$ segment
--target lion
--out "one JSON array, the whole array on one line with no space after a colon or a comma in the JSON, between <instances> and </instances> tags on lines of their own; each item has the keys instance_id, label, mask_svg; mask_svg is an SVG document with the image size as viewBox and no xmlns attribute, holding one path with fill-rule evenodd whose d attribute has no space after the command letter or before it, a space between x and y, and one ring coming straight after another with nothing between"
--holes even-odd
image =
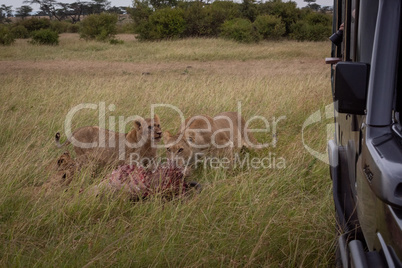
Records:
<instances>
[{"instance_id":1,"label":"lion","mask_svg":"<svg viewBox=\"0 0 402 268\"><path fill-rule=\"evenodd\" d=\"M66 186L70 184L73 178L74 174L80 170L86 161L85 156L80 157L75 160L70 156L69 152L64 152L59 158L48 167L50 174L49 180L43 185L46 188L61 186Z\"/></svg>"},{"instance_id":2,"label":"lion","mask_svg":"<svg viewBox=\"0 0 402 268\"><path fill-rule=\"evenodd\" d=\"M61 148L72 143L77 157L85 156L101 166L112 165L119 165L127 163L134 156L136 160L141 159L150 160L156 157L157 153L157 149L154 145L160 141L162 137L162 132L159 118L156 114L153 119L148 118L134 120L132 129L127 133L120 133L100 128L97 126L88 126L80 128L74 131L68 141L60 145L60 132L56 133L55 138L57 147ZM143 161L146 163L149 161Z\"/></svg>"},{"instance_id":3,"label":"lion","mask_svg":"<svg viewBox=\"0 0 402 268\"><path fill-rule=\"evenodd\" d=\"M167 158L172 161L181 166L187 166L193 164L195 160L201 157L226 157L233 159L234 150L243 148L244 147L249 148L251 147L258 148L258 144L254 136L245 128L246 122L237 112L224 112L216 115L213 119L207 115L200 115L187 118L181 126L179 133L173 136L167 131L163 133L163 137L167 152Z\"/></svg>"}]
</instances>

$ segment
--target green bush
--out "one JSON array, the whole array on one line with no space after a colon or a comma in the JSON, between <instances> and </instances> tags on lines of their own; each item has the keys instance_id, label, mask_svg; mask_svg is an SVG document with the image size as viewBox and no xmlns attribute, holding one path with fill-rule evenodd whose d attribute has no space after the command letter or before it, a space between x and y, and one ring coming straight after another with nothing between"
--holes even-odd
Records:
<instances>
[{"instance_id":1,"label":"green bush","mask_svg":"<svg viewBox=\"0 0 402 268\"><path fill-rule=\"evenodd\" d=\"M10 45L14 43L15 42L15 38L14 36L8 27L0 25L0 44L3 45Z\"/></svg>"},{"instance_id":2,"label":"green bush","mask_svg":"<svg viewBox=\"0 0 402 268\"><path fill-rule=\"evenodd\" d=\"M127 9L127 13L130 14L130 17L133 21L135 28L139 27L148 21L149 17L153 12L148 2L139 0L133 0L133 6L132 8L128 7Z\"/></svg>"},{"instance_id":3,"label":"green bush","mask_svg":"<svg viewBox=\"0 0 402 268\"><path fill-rule=\"evenodd\" d=\"M70 22L64 21L51 21L50 29L60 34L60 33L64 33L68 31L68 29L71 24Z\"/></svg>"},{"instance_id":4,"label":"green bush","mask_svg":"<svg viewBox=\"0 0 402 268\"><path fill-rule=\"evenodd\" d=\"M241 8L240 8L242 15L242 17L248 19L253 23L258 15L257 5L255 2L255 0L243 0L241 4L240 3Z\"/></svg>"},{"instance_id":5,"label":"green bush","mask_svg":"<svg viewBox=\"0 0 402 268\"><path fill-rule=\"evenodd\" d=\"M200 1L176 1L166 0L170 3L175 3L175 7L161 8L153 8L153 3L159 0L133 0L134 7L127 10L134 22L134 33L138 34L138 38L142 40L157 40L170 38L200 36L213 37L221 36L243 42L253 42L262 39L277 39L283 36L289 37L299 40L325 40L331 25L331 17L326 14L314 12L308 9L299 10L295 2L270 1L262 2L256 2L252 0L244 0L241 4L231 1L214 1L210 4ZM125 31L121 27L120 32Z\"/></svg>"},{"instance_id":6,"label":"green bush","mask_svg":"<svg viewBox=\"0 0 402 268\"><path fill-rule=\"evenodd\" d=\"M291 26L291 32L290 37L299 41L320 41L327 40L331 34L332 30L332 21L330 16L326 14L319 13L313 12L309 12L304 15L302 20L297 21L296 23Z\"/></svg>"},{"instance_id":7,"label":"green bush","mask_svg":"<svg viewBox=\"0 0 402 268\"><path fill-rule=\"evenodd\" d=\"M80 24L80 30L79 28L80 37L87 40L91 39L95 39L99 41L104 41L112 39L116 35L117 31L116 24L118 20L117 14L112 14L102 13L100 14L94 14L90 15L83 20Z\"/></svg>"},{"instance_id":8,"label":"green bush","mask_svg":"<svg viewBox=\"0 0 402 268\"><path fill-rule=\"evenodd\" d=\"M312 13L308 13L304 18L305 21L311 25L321 24L322 25L327 26L331 26L332 24L332 19L329 15L321 13L311 12Z\"/></svg>"},{"instance_id":9,"label":"green bush","mask_svg":"<svg viewBox=\"0 0 402 268\"><path fill-rule=\"evenodd\" d=\"M277 1L268 1L259 4L257 8L260 15L270 15L275 16L280 18L285 25L286 29L286 34L289 34L291 31L291 25L295 23L300 19L301 15L301 10L297 8L296 2L292 1L287 2Z\"/></svg>"},{"instance_id":10,"label":"green bush","mask_svg":"<svg viewBox=\"0 0 402 268\"><path fill-rule=\"evenodd\" d=\"M43 29L36 31L32 32L32 39L30 42L31 44L48 45L58 45L59 41L59 34L56 32L49 29Z\"/></svg>"},{"instance_id":11,"label":"green bush","mask_svg":"<svg viewBox=\"0 0 402 268\"><path fill-rule=\"evenodd\" d=\"M318 24L312 25L305 21L299 21L293 25L292 24L290 37L293 39L300 41L323 41L328 39L328 38L331 34L331 26L327 26L320 24Z\"/></svg>"},{"instance_id":12,"label":"green bush","mask_svg":"<svg viewBox=\"0 0 402 268\"><path fill-rule=\"evenodd\" d=\"M254 22L253 24L260 35L265 39L277 39L284 35L286 33L286 29L285 25L281 20L279 17L277 17L269 15L264 15L262 16L258 16Z\"/></svg>"},{"instance_id":13,"label":"green bush","mask_svg":"<svg viewBox=\"0 0 402 268\"><path fill-rule=\"evenodd\" d=\"M41 29L46 29L50 28L51 24L50 20L49 19L41 18L42 19L34 18L30 18L32 19L23 20L19 22L19 25L21 25L25 27L30 33Z\"/></svg>"},{"instance_id":14,"label":"green bush","mask_svg":"<svg viewBox=\"0 0 402 268\"><path fill-rule=\"evenodd\" d=\"M179 7L184 10L184 16L186 23L186 29L182 35L187 37L192 36L211 36L215 37L219 36L220 28L225 21L237 18L242 16L241 11L241 5L237 3L230 1L214 1L212 4L206 5L201 1L193 1L189 2L180 2Z\"/></svg>"},{"instance_id":15,"label":"green bush","mask_svg":"<svg viewBox=\"0 0 402 268\"><path fill-rule=\"evenodd\" d=\"M142 40L153 40L170 39L180 37L186 28L186 23L184 17L184 11L179 8L170 9L172 8L164 8L158 10L151 14L147 22L143 23L136 28L136 32L139 34L138 38Z\"/></svg>"},{"instance_id":16,"label":"green bush","mask_svg":"<svg viewBox=\"0 0 402 268\"><path fill-rule=\"evenodd\" d=\"M210 20L208 20L208 10L205 8L203 3L199 1L193 1L191 2L181 2L181 7L184 11L184 16L186 23L186 28L183 34L184 36L189 37L198 36L196 37L203 36L207 36L211 35L212 30L210 26Z\"/></svg>"},{"instance_id":17,"label":"green bush","mask_svg":"<svg viewBox=\"0 0 402 268\"><path fill-rule=\"evenodd\" d=\"M30 35L29 34L28 30L22 25L18 25L12 28L11 27L11 32L14 36L16 38L21 38L26 39L24 38L29 38Z\"/></svg>"},{"instance_id":18,"label":"green bush","mask_svg":"<svg viewBox=\"0 0 402 268\"><path fill-rule=\"evenodd\" d=\"M221 36L228 39L232 39L239 42L249 43L252 42L258 42L261 38L261 37L251 22L247 19L237 18L238 19L229 20L224 22L221 28Z\"/></svg>"},{"instance_id":19,"label":"green bush","mask_svg":"<svg viewBox=\"0 0 402 268\"><path fill-rule=\"evenodd\" d=\"M220 33L220 29L224 22L230 20L241 17L241 8L240 4L229 1L214 1L212 4L205 7L207 15L206 20L210 31L210 35L214 36L218 36Z\"/></svg>"}]
</instances>

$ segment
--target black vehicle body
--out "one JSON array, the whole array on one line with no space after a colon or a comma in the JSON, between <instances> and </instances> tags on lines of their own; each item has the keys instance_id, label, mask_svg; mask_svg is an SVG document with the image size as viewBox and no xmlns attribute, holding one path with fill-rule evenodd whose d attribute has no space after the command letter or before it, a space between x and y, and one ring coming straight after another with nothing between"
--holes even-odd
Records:
<instances>
[{"instance_id":1,"label":"black vehicle body","mask_svg":"<svg viewBox=\"0 0 402 268\"><path fill-rule=\"evenodd\" d=\"M339 233L337 253L337 264L346 267L402 267L402 63L401 36L402 0L334 0L334 18L333 29L335 33L344 22L343 43L332 47L331 71L333 96L335 109L335 129L334 140L329 141L328 148L331 176L333 183L333 194Z\"/></svg>"}]
</instances>

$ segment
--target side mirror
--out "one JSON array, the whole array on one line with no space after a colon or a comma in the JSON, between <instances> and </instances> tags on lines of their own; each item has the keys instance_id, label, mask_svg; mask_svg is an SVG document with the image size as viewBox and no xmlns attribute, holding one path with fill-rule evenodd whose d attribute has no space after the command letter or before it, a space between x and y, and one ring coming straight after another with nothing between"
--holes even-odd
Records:
<instances>
[{"instance_id":1,"label":"side mirror","mask_svg":"<svg viewBox=\"0 0 402 268\"><path fill-rule=\"evenodd\" d=\"M334 84L334 100L338 105L335 106L337 112L341 113L356 114L361 115L365 114L367 94L369 73L369 65L364 63L356 62L340 62L336 64Z\"/></svg>"}]
</instances>

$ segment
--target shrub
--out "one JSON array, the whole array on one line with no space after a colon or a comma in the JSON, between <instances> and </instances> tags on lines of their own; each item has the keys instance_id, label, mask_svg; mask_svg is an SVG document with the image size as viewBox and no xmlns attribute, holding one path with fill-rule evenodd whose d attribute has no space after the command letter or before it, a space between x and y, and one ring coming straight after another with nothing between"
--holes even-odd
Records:
<instances>
[{"instance_id":1,"label":"shrub","mask_svg":"<svg viewBox=\"0 0 402 268\"><path fill-rule=\"evenodd\" d=\"M285 25L281 20L280 18L273 16L269 15L265 15L263 16L258 16L254 22L253 24L260 35L265 39L277 39L282 36L286 33L286 29Z\"/></svg>"},{"instance_id":2,"label":"shrub","mask_svg":"<svg viewBox=\"0 0 402 268\"><path fill-rule=\"evenodd\" d=\"M59 34L49 29L40 29L42 30L34 31L32 34L32 39L30 42L31 44L48 45L58 45L59 41Z\"/></svg>"},{"instance_id":3,"label":"shrub","mask_svg":"<svg viewBox=\"0 0 402 268\"><path fill-rule=\"evenodd\" d=\"M331 34L331 26L327 26L320 24L318 24L312 25L305 21L300 21L292 25L290 37L293 39L300 41L323 41L328 39L328 38Z\"/></svg>"},{"instance_id":4,"label":"shrub","mask_svg":"<svg viewBox=\"0 0 402 268\"><path fill-rule=\"evenodd\" d=\"M30 33L41 29L46 29L50 28L51 23L49 19L40 18L42 19L34 18L30 18L32 19L23 20L19 22L19 24L25 27Z\"/></svg>"},{"instance_id":5,"label":"shrub","mask_svg":"<svg viewBox=\"0 0 402 268\"><path fill-rule=\"evenodd\" d=\"M80 30L79 28L80 37L86 39L95 39L99 41L105 41L113 38L117 32L116 24L118 20L117 14L100 13L102 14L94 14L90 15L83 20L80 24Z\"/></svg>"},{"instance_id":6,"label":"shrub","mask_svg":"<svg viewBox=\"0 0 402 268\"><path fill-rule=\"evenodd\" d=\"M146 40L153 40L168 39L180 37L186 28L186 23L184 17L184 11L179 8L170 9L172 8L164 8L156 11L150 16L148 21L138 26L136 30L139 35L139 39Z\"/></svg>"},{"instance_id":7,"label":"shrub","mask_svg":"<svg viewBox=\"0 0 402 268\"><path fill-rule=\"evenodd\" d=\"M267 1L258 5L258 10L260 15L270 15L275 16L280 18L285 25L286 29L286 34L289 34L291 31L291 25L300 19L301 13L300 9L297 8L296 2L292 1L287 2L279 1Z\"/></svg>"},{"instance_id":8,"label":"shrub","mask_svg":"<svg viewBox=\"0 0 402 268\"><path fill-rule=\"evenodd\" d=\"M10 45L14 43L15 42L15 38L14 36L8 27L0 25L0 44L3 45Z\"/></svg>"},{"instance_id":9,"label":"shrub","mask_svg":"<svg viewBox=\"0 0 402 268\"><path fill-rule=\"evenodd\" d=\"M240 4L229 1L214 1L212 4L205 7L207 14L206 20L210 31L210 34L217 37L220 33L220 29L224 22L230 20L241 17L241 8Z\"/></svg>"},{"instance_id":10,"label":"shrub","mask_svg":"<svg viewBox=\"0 0 402 268\"><path fill-rule=\"evenodd\" d=\"M237 3L230 1L214 1L212 4L206 5L201 1L196 1L184 2L184 1L179 3L179 7L184 10L184 16L186 23L186 29L183 34L185 36L218 36L220 32L220 28L225 21L241 17L241 5Z\"/></svg>"},{"instance_id":11,"label":"shrub","mask_svg":"<svg viewBox=\"0 0 402 268\"><path fill-rule=\"evenodd\" d=\"M50 27L50 29L60 34L60 33L64 33L68 31L68 27L72 24L70 22L64 21L52 21Z\"/></svg>"},{"instance_id":12,"label":"shrub","mask_svg":"<svg viewBox=\"0 0 402 268\"><path fill-rule=\"evenodd\" d=\"M135 27L139 26L148 21L149 17L153 12L153 11L150 7L148 2L139 0L133 0L133 6L132 8L128 7L127 9L127 13L130 14L130 18L132 19Z\"/></svg>"},{"instance_id":13,"label":"shrub","mask_svg":"<svg viewBox=\"0 0 402 268\"><path fill-rule=\"evenodd\" d=\"M256 18L258 14L257 6L254 0L243 0L241 4L240 3L242 16L244 18L246 18L253 22Z\"/></svg>"},{"instance_id":14,"label":"shrub","mask_svg":"<svg viewBox=\"0 0 402 268\"><path fill-rule=\"evenodd\" d=\"M29 37L30 36L28 30L22 25L18 25L12 28L11 27L11 32L14 36L16 38L22 38L24 39Z\"/></svg>"},{"instance_id":15,"label":"shrub","mask_svg":"<svg viewBox=\"0 0 402 268\"><path fill-rule=\"evenodd\" d=\"M208 10L205 8L203 3L198 1L194 1L190 2L181 2L181 6L184 11L184 16L186 23L186 28L184 34L186 37L193 36L207 36L211 34L212 30L210 26L210 22L208 19Z\"/></svg>"},{"instance_id":16,"label":"shrub","mask_svg":"<svg viewBox=\"0 0 402 268\"><path fill-rule=\"evenodd\" d=\"M329 15L320 13L313 12L309 12L304 16L303 20L301 20L291 26L291 32L290 37L299 41L320 41L327 40L330 35L332 31L331 18Z\"/></svg>"},{"instance_id":17,"label":"shrub","mask_svg":"<svg viewBox=\"0 0 402 268\"><path fill-rule=\"evenodd\" d=\"M326 14L321 13L311 12L312 13L308 13L305 17L304 20L310 24L310 25L314 25L319 24L326 26L331 26L332 24L332 20L330 16Z\"/></svg>"},{"instance_id":18,"label":"shrub","mask_svg":"<svg viewBox=\"0 0 402 268\"><path fill-rule=\"evenodd\" d=\"M249 43L252 42L258 42L261 38L251 22L247 19L237 18L238 19L229 20L224 22L221 28L221 36L228 39L232 39L239 42Z\"/></svg>"}]
</instances>

